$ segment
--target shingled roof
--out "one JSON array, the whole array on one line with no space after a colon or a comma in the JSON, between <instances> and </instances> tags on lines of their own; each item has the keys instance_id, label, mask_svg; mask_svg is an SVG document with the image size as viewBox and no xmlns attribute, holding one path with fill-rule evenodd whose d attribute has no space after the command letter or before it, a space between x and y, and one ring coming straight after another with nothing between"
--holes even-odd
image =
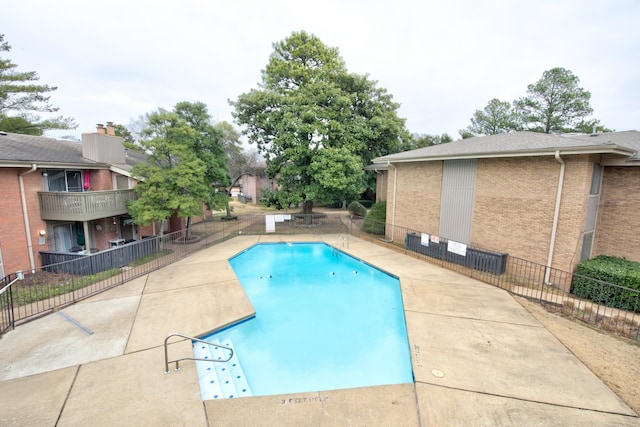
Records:
<instances>
[{"instance_id":1,"label":"shingled roof","mask_svg":"<svg viewBox=\"0 0 640 427\"><path fill-rule=\"evenodd\" d=\"M0 132L0 165L15 166L30 165L34 163L44 166L91 168L107 168L112 165L97 162L83 157L82 152L82 143L78 142L45 137ZM127 149L126 154L126 164L120 165L113 165L125 170L130 170L132 166L144 162L147 156L143 153L138 153Z\"/></svg>"},{"instance_id":2,"label":"shingled roof","mask_svg":"<svg viewBox=\"0 0 640 427\"><path fill-rule=\"evenodd\" d=\"M615 132L592 135L576 134L560 135L529 132L517 132L470 138L417 149L380 157L373 159L374 165L401 162L432 161L439 160L472 158L514 157L553 155L558 151L563 155L596 153L613 155L633 160L640 160L638 153L640 149L640 131L627 131L625 132Z\"/></svg>"},{"instance_id":3,"label":"shingled roof","mask_svg":"<svg viewBox=\"0 0 640 427\"><path fill-rule=\"evenodd\" d=\"M95 165L95 162L82 158L82 148L81 143L44 137L0 132L0 162L33 163L42 163L51 164L55 163L68 164L76 164L80 165L91 164Z\"/></svg>"}]
</instances>

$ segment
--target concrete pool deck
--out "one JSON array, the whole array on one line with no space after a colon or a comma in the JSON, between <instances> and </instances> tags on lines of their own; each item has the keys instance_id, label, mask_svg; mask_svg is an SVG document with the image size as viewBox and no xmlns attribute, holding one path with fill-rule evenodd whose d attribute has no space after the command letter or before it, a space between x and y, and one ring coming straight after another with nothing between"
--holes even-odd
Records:
<instances>
[{"instance_id":1,"label":"concrete pool deck","mask_svg":"<svg viewBox=\"0 0 640 427\"><path fill-rule=\"evenodd\" d=\"M55 313L20 326L0 337L0 426L153 425L218 426L265 425L373 425L379 426L475 425L597 425L640 426L640 418L505 291L386 248L352 237L343 243L337 235L239 236L86 300ZM201 401L194 361L181 362L181 371L164 374L163 340L173 331L196 337L253 314L253 309L226 259L258 242L323 241L400 277L415 381L409 384L236 399ZM169 348L171 358L192 355L189 340L176 340Z\"/></svg>"}]
</instances>

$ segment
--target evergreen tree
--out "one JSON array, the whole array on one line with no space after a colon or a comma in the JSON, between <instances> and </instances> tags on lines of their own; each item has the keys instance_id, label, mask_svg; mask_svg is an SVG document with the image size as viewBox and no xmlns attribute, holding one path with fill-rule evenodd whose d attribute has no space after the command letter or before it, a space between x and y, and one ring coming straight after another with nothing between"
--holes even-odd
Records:
<instances>
[{"instance_id":1,"label":"evergreen tree","mask_svg":"<svg viewBox=\"0 0 640 427\"><path fill-rule=\"evenodd\" d=\"M51 105L49 93L55 91L58 87L35 83L40 79L35 71L21 72L16 70L17 66L8 59L0 56L0 130L8 132L35 135L42 135L45 130L56 129L73 129L77 127L73 119L60 116L41 119L36 113L50 113L57 112L58 108ZM0 53L10 51L11 47L4 39L4 35L0 33Z\"/></svg>"}]
</instances>

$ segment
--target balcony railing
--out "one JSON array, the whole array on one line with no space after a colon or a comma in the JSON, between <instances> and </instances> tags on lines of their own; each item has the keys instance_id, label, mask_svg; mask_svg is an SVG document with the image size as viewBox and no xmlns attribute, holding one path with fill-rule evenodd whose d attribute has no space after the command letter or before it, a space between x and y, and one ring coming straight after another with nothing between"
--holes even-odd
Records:
<instances>
[{"instance_id":1,"label":"balcony railing","mask_svg":"<svg viewBox=\"0 0 640 427\"><path fill-rule=\"evenodd\" d=\"M128 200L135 200L135 192L131 189L126 190L93 191L87 192L38 192L40 208L41 219L50 220L89 221L105 217L126 214L128 211L126 204Z\"/></svg>"}]
</instances>

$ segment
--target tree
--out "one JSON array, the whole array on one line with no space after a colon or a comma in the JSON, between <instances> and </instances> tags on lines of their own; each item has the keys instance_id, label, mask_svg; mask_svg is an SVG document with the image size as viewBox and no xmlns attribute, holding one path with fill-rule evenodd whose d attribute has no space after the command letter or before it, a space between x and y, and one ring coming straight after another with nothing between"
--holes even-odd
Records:
<instances>
[{"instance_id":1,"label":"tree","mask_svg":"<svg viewBox=\"0 0 640 427\"><path fill-rule=\"evenodd\" d=\"M242 175L255 172L260 159L256 150L244 151L240 139L240 134L229 122L223 121L216 124L215 127L222 133L222 145L226 153L229 175L231 179L228 190L238 182Z\"/></svg>"},{"instance_id":2,"label":"tree","mask_svg":"<svg viewBox=\"0 0 640 427\"><path fill-rule=\"evenodd\" d=\"M554 132L568 132L575 131L576 125L593 112L589 102L591 95L589 91L579 87L580 79L569 70L558 67L544 72L541 79L527 87L527 96L517 101L517 105L522 111L525 127L530 130L547 133Z\"/></svg>"},{"instance_id":3,"label":"tree","mask_svg":"<svg viewBox=\"0 0 640 427\"><path fill-rule=\"evenodd\" d=\"M399 151L407 151L411 150L449 142L453 141L452 137L446 133L441 134L443 135L417 134L412 134L410 138L402 142L399 148Z\"/></svg>"},{"instance_id":4,"label":"tree","mask_svg":"<svg viewBox=\"0 0 640 427\"><path fill-rule=\"evenodd\" d=\"M204 161L206 168L203 179L210 188L204 201L211 210L220 210L228 205L228 197L226 189L229 183L229 178L226 153L224 148L223 133L211 123L211 119L206 105L201 102L179 102L174 109L175 113L182 119L195 131L194 136L189 145L196 157Z\"/></svg>"},{"instance_id":5,"label":"tree","mask_svg":"<svg viewBox=\"0 0 640 427\"><path fill-rule=\"evenodd\" d=\"M0 57L0 129L11 132L35 135L42 135L46 129L73 129L77 127L73 119L60 116L43 119L34 114L38 112L51 113L58 111L58 107L51 106L49 93L55 91L58 87L33 83L40 79L35 71L25 72L17 72L17 65L12 63L11 60ZM0 52L10 52L11 46L4 39L4 35L0 33Z\"/></svg>"},{"instance_id":6,"label":"tree","mask_svg":"<svg viewBox=\"0 0 640 427\"><path fill-rule=\"evenodd\" d=\"M603 125L601 125L599 119L592 119L590 120L584 119L575 126L575 132L588 134L595 133L613 132L614 130L608 128Z\"/></svg>"},{"instance_id":7,"label":"tree","mask_svg":"<svg viewBox=\"0 0 640 427\"><path fill-rule=\"evenodd\" d=\"M511 103L494 98L487 105L483 110L476 110L471 120L471 124L466 130L470 133L476 135L492 135L502 133L506 133L518 129L515 115Z\"/></svg>"},{"instance_id":8,"label":"tree","mask_svg":"<svg viewBox=\"0 0 640 427\"><path fill-rule=\"evenodd\" d=\"M257 172L261 158L255 149L244 151L240 139L240 134L229 122L223 121L215 124L215 128L222 134L222 140L221 142L227 157L227 163L230 180L225 192L229 196L233 187L241 179L243 175ZM232 208L229 203L229 199L227 197L226 210L227 217L231 217Z\"/></svg>"},{"instance_id":9,"label":"tree","mask_svg":"<svg viewBox=\"0 0 640 427\"><path fill-rule=\"evenodd\" d=\"M401 139L408 137L403 120L397 117L398 104L394 103L390 95L365 76L349 73L337 49L325 46L318 38L303 31L294 33L286 39L273 45L274 50L264 71L260 88L241 95L229 103L235 108L234 119L242 125L250 143L255 143L266 162L266 173L271 178L276 178L279 188L268 194L268 199L277 206L304 203L303 214L311 213L314 201L325 202L356 196L365 190L364 167L371 158L395 152Z\"/></svg>"},{"instance_id":10,"label":"tree","mask_svg":"<svg viewBox=\"0 0 640 427\"><path fill-rule=\"evenodd\" d=\"M475 135L467 130L468 129L462 129L460 130L459 131L459 135L461 139L466 139L474 137Z\"/></svg>"},{"instance_id":11,"label":"tree","mask_svg":"<svg viewBox=\"0 0 640 427\"><path fill-rule=\"evenodd\" d=\"M125 148L130 149L141 152L142 148L137 144L134 136L128 128L123 125L119 124L115 124L114 129L115 135L123 138L123 144Z\"/></svg>"},{"instance_id":12,"label":"tree","mask_svg":"<svg viewBox=\"0 0 640 427\"><path fill-rule=\"evenodd\" d=\"M185 120L176 113L161 109L147 115L147 126L142 133L143 138L139 142L149 155L146 162L133 167L132 174L141 180L134 188L139 198L129 204L129 210L136 224L144 225L165 220L176 212L178 216L188 218L201 212L203 202L208 197L209 187L205 179L207 164L198 157L192 148L197 137L196 132ZM159 234L163 234L162 226Z\"/></svg>"},{"instance_id":13,"label":"tree","mask_svg":"<svg viewBox=\"0 0 640 427\"><path fill-rule=\"evenodd\" d=\"M5 116L0 114L0 130L11 133L15 133L39 136L43 135L43 131L41 127L29 121L23 116Z\"/></svg>"}]
</instances>

